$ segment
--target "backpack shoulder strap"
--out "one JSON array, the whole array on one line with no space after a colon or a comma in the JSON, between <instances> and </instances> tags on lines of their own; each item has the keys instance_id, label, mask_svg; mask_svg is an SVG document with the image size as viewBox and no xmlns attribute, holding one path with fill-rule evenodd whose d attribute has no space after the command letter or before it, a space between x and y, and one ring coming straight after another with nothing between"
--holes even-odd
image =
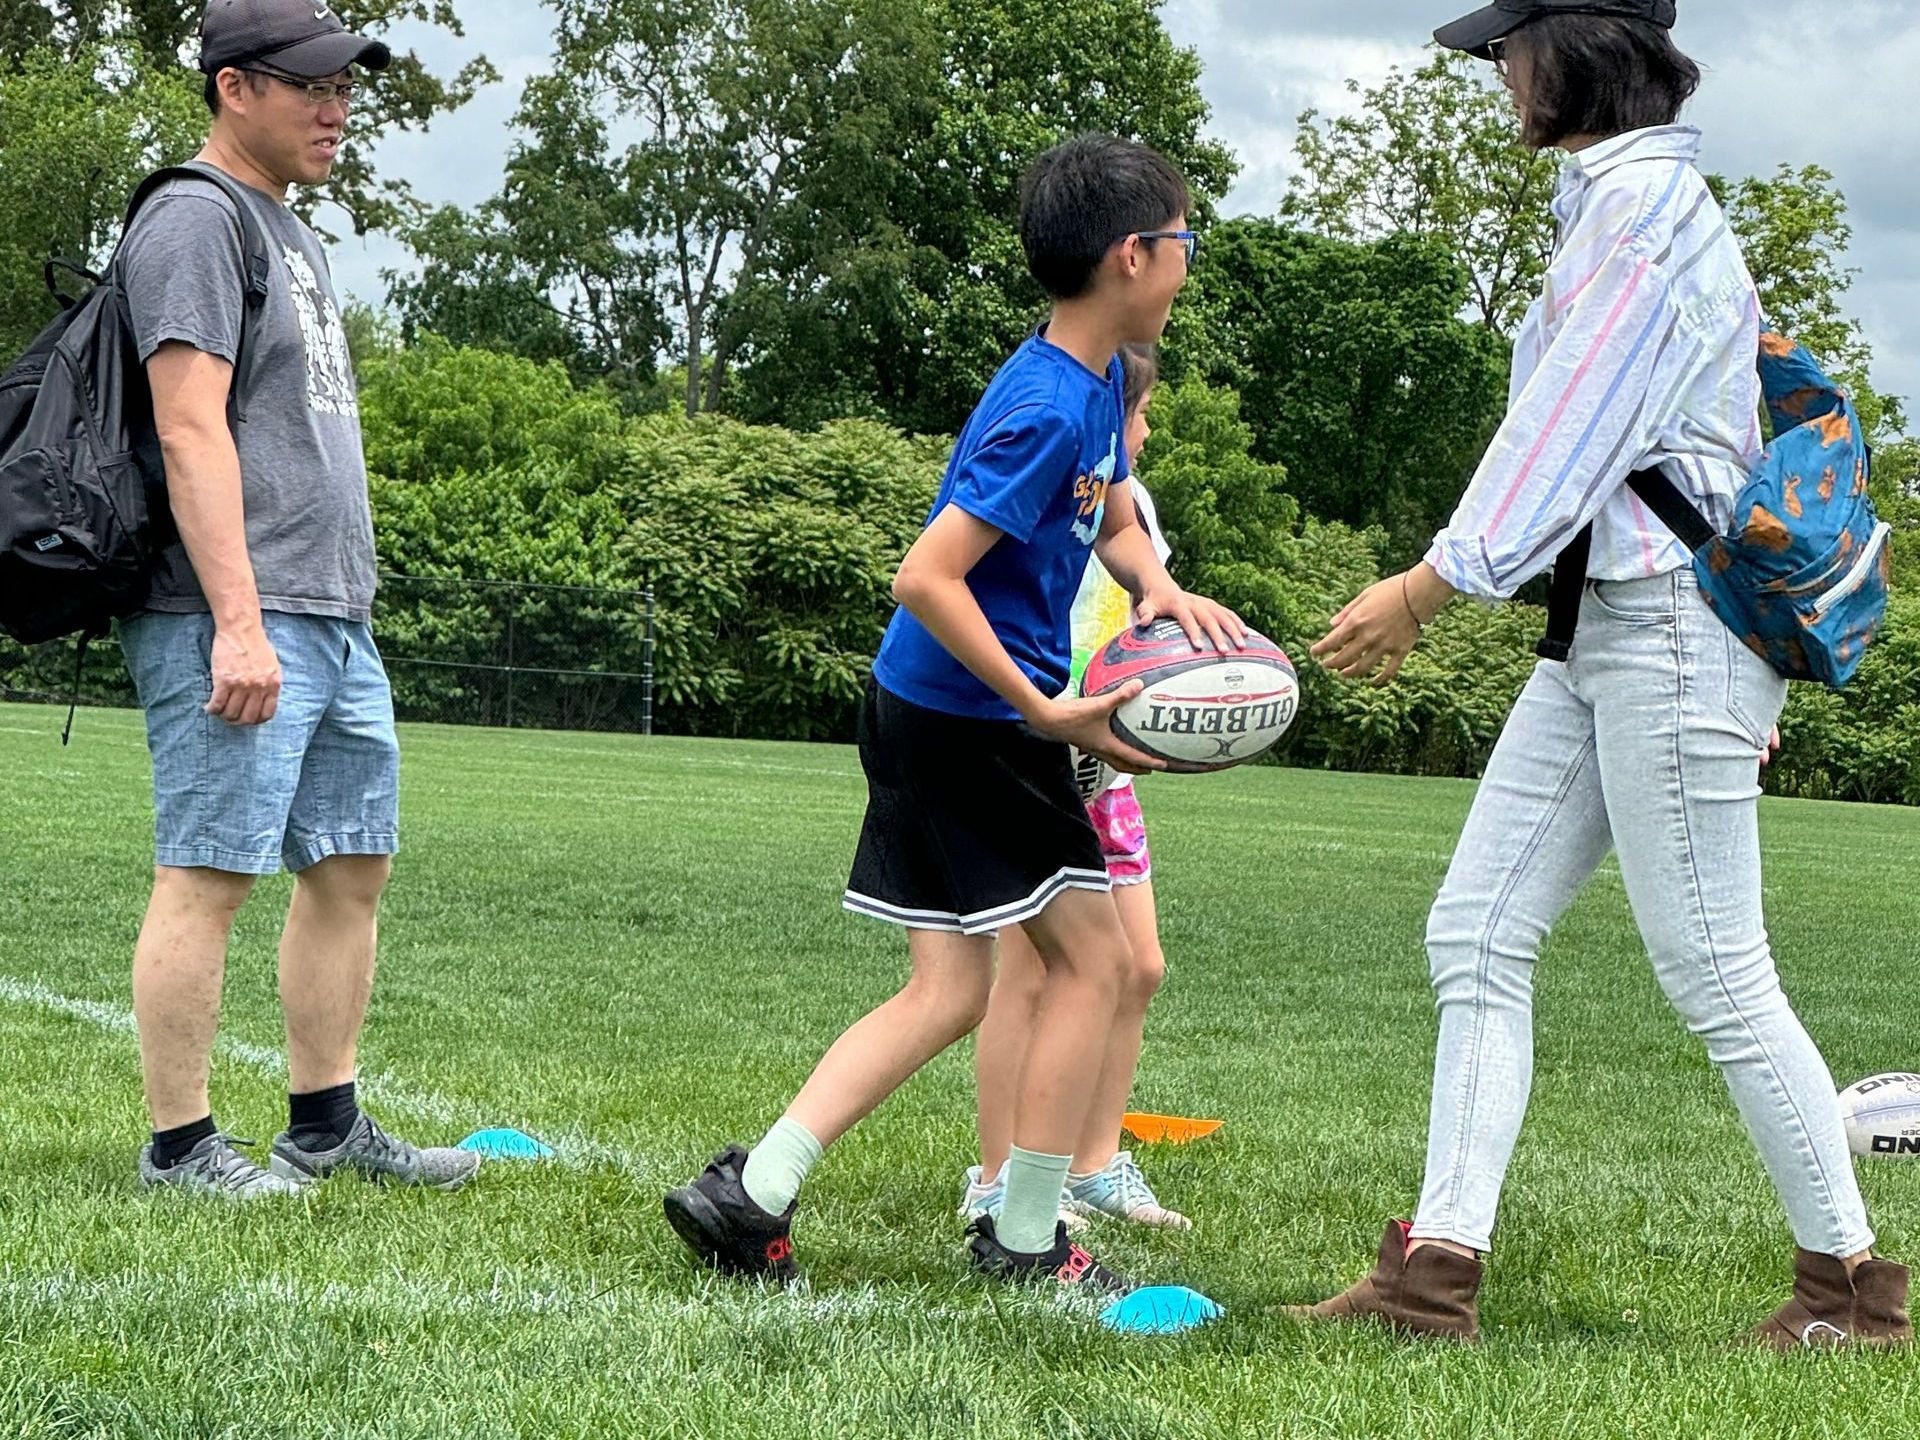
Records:
<instances>
[{"instance_id":1,"label":"backpack shoulder strap","mask_svg":"<svg viewBox=\"0 0 1920 1440\"><path fill-rule=\"evenodd\" d=\"M1577 629L1593 541L1593 528L1589 526L1573 539L1555 562L1549 598L1547 634L1536 652L1541 658L1563 662L1568 659ZM1681 541L1691 552L1699 552L1717 533L1692 502L1661 470L1650 468L1632 472L1626 484Z\"/></svg>"},{"instance_id":2,"label":"backpack shoulder strap","mask_svg":"<svg viewBox=\"0 0 1920 1440\"><path fill-rule=\"evenodd\" d=\"M1716 532L1690 499L1660 469L1642 469L1631 474L1628 479L1629 487L1681 541L1690 552L1697 552L1714 538Z\"/></svg>"},{"instance_id":3,"label":"backpack shoulder strap","mask_svg":"<svg viewBox=\"0 0 1920 1440\"><path fill-rule=\"evenodd\" d=\"M271 256L267 241L240 182L213 166L196 162L163 168L148 176L136 189L128 204L122 238L144 206L163 185L180 181L212 184L231 200L241 229L246 270L245 305L230 396L230 412L235 423L246 423L243 394L249 388L251 348L248 342L254 316L261 310L270 292L269 282Z\"/></svg>"}]
</instances>

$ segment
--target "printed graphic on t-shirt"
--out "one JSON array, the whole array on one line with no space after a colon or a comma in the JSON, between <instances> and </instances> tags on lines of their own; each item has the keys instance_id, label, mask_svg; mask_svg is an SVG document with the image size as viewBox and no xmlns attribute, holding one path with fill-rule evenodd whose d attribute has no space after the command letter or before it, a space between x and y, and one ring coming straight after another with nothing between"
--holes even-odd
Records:
<instances>
[{"instance_id":1,"label":"printed graphic on t-shirt","mask_svg":"<svg viewBox=\"0 0 1920 1440\"><path fill-rule=\"evenodd\" d=\"M304 254L294 246L284 246L283 257L289 272L291 294L305 352L308 402L313 411L333 416L358 417L357 394L345 330L338 310Z\"/></svg>"},{"instance_id":2,"label":"printed graphic on t-shirt","mask_svg":"<svg viewBox=\"0 0 1920 1440\"><path fill-rule=\"evenodd\" d=\"M1073 533L1082 544L1091 546L1096 541L1102 525L1107 495L1117 470L1119 437L1117 432L1111 436L1108 455L1089 473L1076 480L1075 497L1079 503Z\"/></svg>"}]
</instances>

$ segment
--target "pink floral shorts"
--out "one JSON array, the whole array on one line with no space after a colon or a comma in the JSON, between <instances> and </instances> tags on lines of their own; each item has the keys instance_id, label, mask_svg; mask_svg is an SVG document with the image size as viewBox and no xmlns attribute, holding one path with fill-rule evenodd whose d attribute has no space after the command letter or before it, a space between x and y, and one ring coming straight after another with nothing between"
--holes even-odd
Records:
<instances>
[{"instance_id":1,"label":"pink floral shorts","mask_svg":"<svg viewBox=\"0 0 1920 1440\"><path fill-rule=\"evenodd\" d=\"M1117 886L1142 884L1151 878L1151 862L1143 816L1133 785L1105 790L1088 805L1089 818L1096 832L1112 883Z\"/></svg>"}]
</instances>

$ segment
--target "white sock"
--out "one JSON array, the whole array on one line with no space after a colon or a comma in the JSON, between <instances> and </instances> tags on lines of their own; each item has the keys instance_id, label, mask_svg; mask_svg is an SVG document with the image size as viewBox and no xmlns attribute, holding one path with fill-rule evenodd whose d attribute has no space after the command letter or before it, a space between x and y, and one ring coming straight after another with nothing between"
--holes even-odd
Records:
<instances>
[{"instance_id":1,"label":"white sock","mask_svg":"<svg viewBox=\"0 0 1920 1440\"><path fill-rule=\"evenodd\" d=\"M1072 1156L1028 1152L1015 1145L1003 1173L1006 1181L1005 1197L995 1233L1002 1247L1019 1254L1042 1254L1054 1249L1062 1192Z\"/></svg>"},{"instance_id":2,"label":"white sock","mask_svg":"<svg viewBox=\"0 0 1920 1440\"><path fill-rule=\"evenodd\" d=\"M808 1173L824 1154L822 1145L805 1127L783 1116L750 1152L742 1173L742 1182L749 1198L762 1209L775 1216L783 1214L795 1199Z\"/></svg>"}]
</instances>

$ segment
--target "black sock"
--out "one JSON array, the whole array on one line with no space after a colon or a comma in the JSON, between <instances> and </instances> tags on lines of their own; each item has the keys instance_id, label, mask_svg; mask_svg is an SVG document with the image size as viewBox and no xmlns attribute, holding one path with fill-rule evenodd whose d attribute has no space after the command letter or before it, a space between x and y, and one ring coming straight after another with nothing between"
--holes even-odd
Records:
<instances>
[{"instance_id":1,"label":"black sock","mask_svg":"<svg viewBox=\"0 0 1920 1440\"><path fill-rule=\"evenodd\" d=\"M351 1081L335 1087L305 1094L290 1094L290 1116L289 1133L298 1143L326 1141L308 1148L329 1148L347 1138L359 1117L355 1083Z\"/></svg>"},{"instance_id":2,"label":"black sock","mask_svg":"<svg viewBox=\"0 0 1920 1440\"><path fill-rule=\"evenodd\" d=\"M152 1160L157 1169L171 1169L190 1154L194 1147L218 1132L212 1116L200 1120L178 1128L162 1131L157 1130L152 1133Z\"/></svg>"}]
</instances>

